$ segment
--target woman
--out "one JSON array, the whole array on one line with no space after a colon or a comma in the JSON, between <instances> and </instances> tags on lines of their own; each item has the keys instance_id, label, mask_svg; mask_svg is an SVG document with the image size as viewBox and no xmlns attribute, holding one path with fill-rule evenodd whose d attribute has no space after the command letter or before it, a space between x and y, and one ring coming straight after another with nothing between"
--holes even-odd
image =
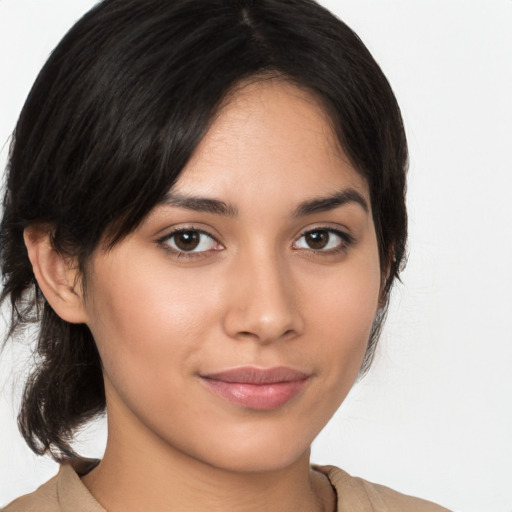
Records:
<instances>
[{"instance_id":1,"label":"woman","mask_svg":"<svg viewBox=\"0 0 512 512\"><path fill-rule=\"evenodd\" d=\"M34 319L39 325L38 353L42 361L27 383L20 419L21 432L35 453L49 453L64 465L58 475L39 490L12 503L4 510L282 510L444 510L437 506L352 477L334 467L310 467L308 447L344 399L357 376L369 367L387 306L390 289L402 266L406 238L405 181L407 150L399 109L385 77L354 32L311 1L105 0L84 17L61 42L39 75L20 117L13 140L1 233L1 260L5 283L2 298L12 304L11 335ZM73 432L106 408L110 433L102 461L83 460L72 449Z\"/></svg>"}]
</instances>

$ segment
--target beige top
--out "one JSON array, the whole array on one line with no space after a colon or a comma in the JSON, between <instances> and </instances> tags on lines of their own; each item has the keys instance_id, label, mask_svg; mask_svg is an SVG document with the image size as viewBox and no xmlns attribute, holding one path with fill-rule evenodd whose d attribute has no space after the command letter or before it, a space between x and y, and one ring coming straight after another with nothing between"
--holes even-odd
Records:
<instances>
[{"instance_id":1,"label":"beige top","mask_svg":"<svg viewBox=\"0 0 512 512\"><path fill-rule=\"evenodd\" d=\"M332 466L313 466L319 471L323 472L329 479L337 495L337 512L448 512L448 510L433 503L399 493L381 485L371 483L359 478L351 476L339 468ZM91 461L82 461L77 463L63 465L58 474L34 492L16 499L2 511L7 512L106 512L104 508L98 503L81 481L79 476L87 473L95 463Z\"/></svg>"}]
</instances>

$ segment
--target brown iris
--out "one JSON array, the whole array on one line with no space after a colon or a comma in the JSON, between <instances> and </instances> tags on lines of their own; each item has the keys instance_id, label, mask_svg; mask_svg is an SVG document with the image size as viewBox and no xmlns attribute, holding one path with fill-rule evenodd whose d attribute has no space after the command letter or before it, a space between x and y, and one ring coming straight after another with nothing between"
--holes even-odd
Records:
<instances>
[{"instance_id":1,"label":"brown iris","mask_svg":"<svg viewBox=\"0 0 512 512\"><path fill-rule=\"evenodd\" d=\"M196 231L182 231L174 235L174 241L177 248L183 251L191 251L197 248L200 242L200 233Z\"/></svg>"},{"instance_id":2,"label":"brown iris","mask_svg":"<svg viewBox=\"0 0 512 512\"><path fill-rule=\"evenodd\" d=\"M320 230L316 231L312 231L305 234L305 239L308 246L313 249L321 249L325 248L329 241L330 235L328 231L324 230Z\"/></svg>"}]
</instances>

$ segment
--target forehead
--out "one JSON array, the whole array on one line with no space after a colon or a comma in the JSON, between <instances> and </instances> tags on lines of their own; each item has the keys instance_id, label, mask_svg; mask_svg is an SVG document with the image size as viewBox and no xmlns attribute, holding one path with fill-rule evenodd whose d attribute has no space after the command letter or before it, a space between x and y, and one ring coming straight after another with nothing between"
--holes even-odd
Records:
<instances>
[{"instance_id":1,"label":"forehead","mask_svg":"<svg viewBox=\"0 0 512 512\"><path fill-rule=\"evenodd\" d=\"M307 195L325 195L341 188L354 188L369 201L368 187L365 179L356 171L343 151L331 125L330 119L318 100L311 94L280 79L269 79L240 86L230 94L172 190L184 194L213 195L243 199L247 192L279 202L299 202Z\"/></svg>"}]
</instances>

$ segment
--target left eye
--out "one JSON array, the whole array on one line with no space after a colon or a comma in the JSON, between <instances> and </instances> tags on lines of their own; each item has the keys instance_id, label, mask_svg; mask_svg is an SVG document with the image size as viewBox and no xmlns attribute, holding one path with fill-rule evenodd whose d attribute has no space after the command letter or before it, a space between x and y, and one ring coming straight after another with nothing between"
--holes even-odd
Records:
<instances>
[{"instance_id":1,"label":"left eye","mask_svg":"<svg viewBox=\"0 0 512 512\"><path fill-rule=\"evenodd\" d=\"M172 249L178 252L189 253L196 252L194 253L208 251L213 249L219 244L211 236L204 232L197 230L181 230L173 233L165 239L165 243Z\"/></svg>"},{"instance_id":2,"label":"left eye","mask_svg":"<svg viewBox=\"0 0 512 512\"><path fill-rule=\"evenodd\" d=\"M305 233L294 243L294 248L301 249L306 249L318 251L325 251L343 248L348 242L346 235L335 230L327 229L315 229L317 230L312 230Z\"/></svg>"}]
</instances>

